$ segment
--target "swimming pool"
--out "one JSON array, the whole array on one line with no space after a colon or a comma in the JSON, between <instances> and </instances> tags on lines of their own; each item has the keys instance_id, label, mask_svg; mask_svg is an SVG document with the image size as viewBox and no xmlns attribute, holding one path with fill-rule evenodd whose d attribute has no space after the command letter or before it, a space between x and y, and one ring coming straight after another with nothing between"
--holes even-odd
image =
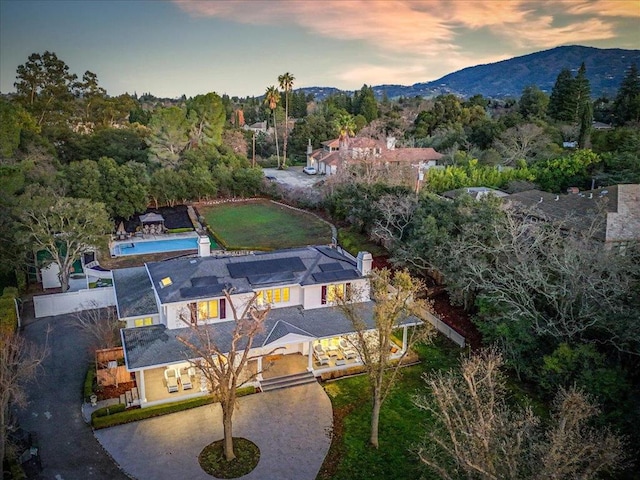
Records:
<instances>
[{"instance_id":1,"label":"swimming pool","mask_svg":"<svg viewBox=\"0 0 640 480\"><path fill-rule=\"evenodd\" d=\"M198 250L198 237L189 237L187 238L178 238L162 240L157 240L134 242L122 243L115 245L113 249L115 256L120 256L137 255L154 253L189 250Z\"/></svg>"}]
</instances>

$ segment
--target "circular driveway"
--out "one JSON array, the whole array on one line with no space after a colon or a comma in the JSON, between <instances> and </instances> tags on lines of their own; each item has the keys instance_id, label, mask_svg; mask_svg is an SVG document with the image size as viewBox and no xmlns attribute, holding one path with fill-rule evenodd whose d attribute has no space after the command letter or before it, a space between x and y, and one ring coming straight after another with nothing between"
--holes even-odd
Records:
<instances>
[{"instance_id":1,"label":"circular driveway","mask_svg":"<svg viewBox=\"0 0 640 480\"><path fill-rule=\"evenodd\" d=\"M37 381L30 384L27 389L29 400L28 408L17 413L23 429L38 433L43 470L37 478L59 480L125 480L132 477L140 480L213 479L200 468L197 458L204 446L223 437L221 410L219 404L211 405L93 432L82 418L80 397L87 366L92 360L87 341L70 322L70 314L34 320L32 302L26 302L23 316L24 336L34 343L48 346L49 352ZM318 382L239 398L234 417L234 435L248 438L259 446L262 455L256 470L241 478L248 480L315 480L329 449L332 425L332 403Z\"/></svg>"},{"instance_id":2,"label":"circular driveway","mask_svg":"<svg viewBox=\"0 0 640 480\"><path fill-rule=\"evenodd\" d=\"M244 437L257 444L261 452L259 464L253 472L241 478L245 480L315 480L329 448L332 424L332 409L330 401L323 388L317 383L305 385L242 397L234 414L233 430L234 436ZM138 480L164 480L183 478L193 480L208 480L212 478L201 469L198 462L198 455L205 446L223 436L222 415L219 403L172 414L96 431L95 436L125 472Z\"/></svg>"}]
</instances>

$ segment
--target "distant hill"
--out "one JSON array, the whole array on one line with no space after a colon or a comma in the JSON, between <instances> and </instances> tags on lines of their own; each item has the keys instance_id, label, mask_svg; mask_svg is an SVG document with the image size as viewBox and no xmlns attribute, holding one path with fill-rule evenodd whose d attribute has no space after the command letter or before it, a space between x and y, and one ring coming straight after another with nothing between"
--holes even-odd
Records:
<instances>
[{"instance_id":1,"label":"distant hill","mask_svg":"<svg viewBox=\"0 0 640 480\"><path fill-rule=\"evenodd\" d=\"M452 93L466 97L478 94L494 98L519 97L524 87L534 84L549 94L560 71L565 67L576 73L582 62L585 63L593 97L607 96L611 97L615 95L627 69L634 62L640 67L640 50L607 49L579 46L563 46L494 63L469 67L447 75L431 82L417 83L411 86L393 85L380 85L372 87L379 98L386 92L389 98L422 96L429 97L445 93ZM336 89L324 88L326 92Z\"/></svg>"}]
</instances>

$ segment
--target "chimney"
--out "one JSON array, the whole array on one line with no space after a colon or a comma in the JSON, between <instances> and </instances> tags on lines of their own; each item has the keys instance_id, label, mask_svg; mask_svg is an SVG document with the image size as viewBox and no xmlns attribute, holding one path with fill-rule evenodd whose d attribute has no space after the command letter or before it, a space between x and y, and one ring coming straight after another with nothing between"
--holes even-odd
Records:
<instances>
[{"instance_id":1,"label":"chimney","mask_svg":"<svg viewBox=\"0 0 640 480\"><path fill-rule=\"evenodd\" d=\"M312 142L311 144L311 140L309 137L308 141L307 150L307 155L310 155L313 151Z\"/></svg>"},{"instance_id":2,"label":"chimney","mask_svg":"<svg viewBox=\"0 0 640 480\"><path fill-rule=\"evenodd\" d=\"M368 252L362 251L357 254L357 268L360 273L364 276L368 275L371 271L372 267L372 255Z\"/></svg>"},{"instance_id":3,"label":"chimney","mask_svg":"<svg viewBox=\"0 0 640 480\"><path fill-rule=\"evenodd\" d=\"M211 251L210 242L208 236L199 236L198 239L198 256L201 257L207 257L211 255Z\"/></svg>"},{"instance_id":4,"label":"chimney","mask_svg":"<svg viewBox=\"0 0 640 480\"><path fill-rule=\"evenodd\" d=\"M386 146L388 150L395 150L396 138L390 136L386 138Z\"/></svg>"}]
</instances>

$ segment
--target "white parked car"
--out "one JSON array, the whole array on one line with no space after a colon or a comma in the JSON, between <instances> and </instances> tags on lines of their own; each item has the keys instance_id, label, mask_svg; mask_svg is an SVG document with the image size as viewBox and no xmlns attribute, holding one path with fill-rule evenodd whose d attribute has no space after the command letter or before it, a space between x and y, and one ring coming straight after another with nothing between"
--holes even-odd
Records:
<instances>
[{"instance_id":1,"label":"white parked car","mask_svg":"<svg viewBox=\"0 0 640 480\"><path fill-rule=\"evenodd\" d=\"M317 171L315 167L310 167L308 166L303 168L303 172L309 175L316 175L317 173Z\"/></svg>"}]
</instances>

